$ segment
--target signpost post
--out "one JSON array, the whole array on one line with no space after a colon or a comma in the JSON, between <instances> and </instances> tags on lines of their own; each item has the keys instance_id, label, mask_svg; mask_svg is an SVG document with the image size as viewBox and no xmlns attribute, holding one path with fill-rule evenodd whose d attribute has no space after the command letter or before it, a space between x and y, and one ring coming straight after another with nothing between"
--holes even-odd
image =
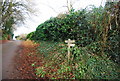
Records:
<instances>
[{"instance_id":1,"label":"signpost post","mask_svg":"<svg viewBox=\"0 0 120 81\"><path fill-rule=\"evenodd\" d=\"M70 59L70 47L74 47L76 45L71 43L75 43L75 40L73 40L67 39L69 40L65 40L65 44L66 42L68 46L68 53L67 58L68 56L68 62Z\"/></svg>"}]
</instances>

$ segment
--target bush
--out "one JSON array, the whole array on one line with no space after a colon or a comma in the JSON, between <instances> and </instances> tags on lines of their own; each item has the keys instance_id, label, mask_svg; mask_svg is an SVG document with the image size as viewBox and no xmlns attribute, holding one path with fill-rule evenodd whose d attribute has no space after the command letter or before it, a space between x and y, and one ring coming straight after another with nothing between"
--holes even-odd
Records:
<instances>
[{"instance_id":1,"label":"bush","mask_svg":"<svg viewBox=\"0 0 120 81\"><path fill-rule=\"evenodd\" d=\"M34 35L35 31L34 32L30 32L26 37L28 39L33 40L34 39Z\"/></svg>"},{"instance_id":2,"label":"bush","mask_svg":"<svg viewBox=\"0 0 120 81\"><path fill-rule=\"evenodd\" d=\"M77 44L80 46L84 46L89 44L95 40L93 39L95 39L93 34L95 33L92 33L92 29L90 23L89 25L86 19L86 12L85 10L81 10L81 11L72 12L71 14L66 14L64 18L51 18L50 20L46 21L38 26L35 32L35 39L33 40L45 40L50 41L48 40L52 41L50 40L55 41L64 41L66 39L75 39Z\"/></svg>"},{"instance_id":3,"label":"bush","mask_svg":"<svg viewBox=\"0 0 120 81\"><path fill-rule=\"evenodd\" d=\"M75 74L75 78L78 79L82 79L80 78L85 79L116 79L120 78L119 75L119 71L118 73L119 68L117 64L116 64L112 61L106 56L103 57L99 56L98 56L89 50L87 49L89 48L81 48L75 47L74 49L73 56L76 56L73 58L75 58L73 62L73 63L77 65L77 67L76 67L74 72Z\"/></svg>"},{"instance_id":4,"label":"bush","mask_svg":"<svg viewBox=\"0 0 120 81\"><path fill-rule=\"evenodd\" d=\"M79 10L77 11L72 11L68 14L59 15L58 17L52 18L51 18L38 26L35 32L31 37L32 40L38 41L42 40L47 41L63 41L67 39L72 39L76 40L76 45L79 47L85 47L89 48L89 51L91 51L97 55L102 56L106 55L111 56L111 59L115 62L119 64L120 62L120 48L119 44L120 38L119 34L120 32L119 23L120 19L119 15L120 9L119 1L117 4L111 3L113 4L106 4L106 6L104 8L100 6L101 7L97 8L94 6L91 7L91 8ZM118 7L115 7L116 6Z\"/></svg>"},{"instance_id":5,"label":"bush","mask_svg":"<svg viewBox=\"0 0 120 81\"><path fill-rule=\"evenodd\" d=\"M26 38L27 34L22 34L14 37L18 40L26 40Z\"/></svg>"}]
</instances>

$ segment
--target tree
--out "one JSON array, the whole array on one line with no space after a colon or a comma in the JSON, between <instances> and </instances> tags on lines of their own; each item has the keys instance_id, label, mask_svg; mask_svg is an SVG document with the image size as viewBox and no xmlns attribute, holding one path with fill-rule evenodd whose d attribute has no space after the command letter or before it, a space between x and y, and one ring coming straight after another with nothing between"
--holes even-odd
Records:
<instances>
[{"instance_id":1,"label":"tree","mask_svg":"<svg viewBox=\"0 0 120 81\"><path fill-rule=\"evenodd\" d=\"M25 4L30 3L28 0L23 0L25 1L21 0L19 1L13 0L6 0L2 2L1 5L2 5L1 10L2 10L1 19L2 19L0 29L2 29L3 34L3 38L6 34L6 36L9 36L7 39L11 39L9 38L10 37L12 37L13 33L13 32L15 29L15 25L19 25L23 23L24 23L24 21L27 15L31 12L32 12L32 9L27 5Z\"/></svg>"},{"instance_id":2,"label":"tree","mask_svg":"<svg viewBox=\"0 0 120 81\"><path fill-rule=\"evenodd\" d=\"M73 5L78 1L80 0L66 0L66 5L62 7L66 7L68 11L66 12L69 13L70 13L74 11Z\"/></svg>"},{"instance_id":3,"label":"tree","mask_svg":"<svg viewBox=\"0 0 120 81\"><path fill-rule=\"evenodd\" d=\"M105 8L107 12L108 15L109 13L109 19L108 23L109 29L107 33L107 42L108 40L107 44L108 48L106 49L108 52L108 53L114 61L120 64L120 50L119 52L120 46L119 47L120 39L120 35L119 37L120 31L120 1L118 2L108 2L110 1L106 2Z\"/></svg>"}]
</instances>

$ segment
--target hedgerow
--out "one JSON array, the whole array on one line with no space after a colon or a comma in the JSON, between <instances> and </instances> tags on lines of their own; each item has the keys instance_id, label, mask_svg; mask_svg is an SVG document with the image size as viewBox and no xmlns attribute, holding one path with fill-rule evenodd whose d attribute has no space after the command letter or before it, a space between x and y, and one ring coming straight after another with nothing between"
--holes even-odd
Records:
<instances>
[{"instance_id":1,"label":"hedgerow","mask_svg":"<svg viewBox=\"0 0 120 81\"><path fill-rule=\"evenodd\" d=\"M58 78L72 78L72 77L77 79L86 78L90 79L92 78L107 79L111 79L120 78L118 69L120 68L116 66L119 65L120 61L120 48L119 44L120 38L119 34L120 32L120 13L119 15L120 9L120 2L116 3L106 4L105 7L101 7L97 8L93 6L91 8L79 10L77 11L73 11L68 14L64 14L64 17L57 17L51 18L38 26L36 30L32 36L32 40L37 41L44 41L63 42L67 39L74 39L76 42L76 48L72 50L73 58L74 58L71 64L65 65L68 63L64 60L67 59L64 55L67 53L61 50L57 57L54 58L55 53L51 53L54 55L47 55L50 56L48 57L53 59L52 62L55 61L50 66L46 65L46 66L40 68L35 71L37 71L37 75L42 76L49 75L53 75L52 78L55 78L54 75L58 75L57 79ZM59 61L63 61L62 62L59 67L59 64L58 66L59 68L56 68L52 67L56 70L57 69L58 73L54 73L48 70L45 73L44 68L51 68L49 67L61 62ZM39 53L44 53L39 50ZM51 50L47 49L50 51L52 52L52 48ZM76 68L74 70L74 67L78 67ZM43 75L41 73L44 71ZM47 52L47 51L48 50L44 51ZM55 59L57 59L57 60L53 60ZM68 69L67 71L65 70Z\"/></svg>"}]
</instances>

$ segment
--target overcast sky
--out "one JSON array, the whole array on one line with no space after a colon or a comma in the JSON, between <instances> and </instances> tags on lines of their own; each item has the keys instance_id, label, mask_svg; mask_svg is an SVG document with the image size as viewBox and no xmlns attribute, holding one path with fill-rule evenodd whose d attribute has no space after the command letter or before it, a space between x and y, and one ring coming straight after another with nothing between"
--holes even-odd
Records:
<instances>
[{"instance_id":1,"label":"overcast sky","mask_svg":"<svg viewBox=\"0 0 120 81\"><path fill-rule=\"evenodd\" d=\"M22 34L27 34L33 31L35 31L37 26L41 23L42 23L47 20L51 17L55 17L56 16L60 13L62 13L68 10L67 9L66 7L63 7L67 5L67 4L66 0L34 0L34 4L33 4L32 8L36 10L36 15L38 16L32 16L30 19L29 17L25 23L25 25L23 25L18 28L16 28L18 29L14 32L15 36ZM74 6L74 9L78 10L82 8L84 8L89 5L94 5L98 7L98 6L103 5L104 5L105 0L72 0L72 3L74 3L73 8ZM102 5L101 3L102 1Z\"/></svg>"}]
</instances>

